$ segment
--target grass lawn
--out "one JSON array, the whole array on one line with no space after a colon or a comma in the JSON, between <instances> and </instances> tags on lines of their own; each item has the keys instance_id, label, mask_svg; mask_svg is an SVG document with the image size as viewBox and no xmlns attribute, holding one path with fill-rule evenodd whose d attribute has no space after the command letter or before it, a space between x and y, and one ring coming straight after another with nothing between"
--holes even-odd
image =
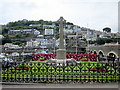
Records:
<instances>
[{"instance_id":1,"label":"grass lawn","mask_svg":"<svg viewBox=\"0 0 120 90\"><path fill-rule=\"evenodd\" d=\"M31 61L31 63L44 63L48 62L48 60L45 60L41 61Z\"/></svg>"}]
</instances>

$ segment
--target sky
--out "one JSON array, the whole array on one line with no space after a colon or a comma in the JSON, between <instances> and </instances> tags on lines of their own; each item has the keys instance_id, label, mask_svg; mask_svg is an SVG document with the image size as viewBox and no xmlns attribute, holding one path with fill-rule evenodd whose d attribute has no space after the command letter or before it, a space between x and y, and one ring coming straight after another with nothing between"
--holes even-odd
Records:
<instances>
[{"instance_id":1,"label":"sky","mask_svg":"<svg viewBox=\"0 0 120 90\"><path fill-rule=\"evenodd\" d=\"M7 24L8 22L12 22L24 19L31 20L39 20L41 19L50 21L56 21L61 17L59 16L63 16L66 21L74 23L76 25L83 27L88 27L88 28L102 31L102 29L106 27L110 27L112 30L112 32L118 32L118 1L120 0L0 0L0 24Z\"/></svg>"}]
</instances>

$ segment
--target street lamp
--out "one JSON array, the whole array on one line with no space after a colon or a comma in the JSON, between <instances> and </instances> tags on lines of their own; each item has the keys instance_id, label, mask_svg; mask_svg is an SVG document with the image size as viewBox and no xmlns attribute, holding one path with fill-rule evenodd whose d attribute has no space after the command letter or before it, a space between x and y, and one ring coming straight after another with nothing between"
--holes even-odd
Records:
<instances>
[{"instance_id":1,"label":"street lamp","mask_svg":"<svg viewBox=\"0 0 120 90\"><path fill-rule=\"evenodd\" d=\"M78 44L77 40L78 32L76 32L76 55L78 51L77 48L77 44Z\"/></svg>"},{"instance_id":2,"label":"street lamp","mask_svg":"<svg viewBox=\"0 0 120 90\"><path fill-rule=\"evenodd\" d=\"M53 37L53 43L54 53L55 55L55 37Z\"/></svg>"}]
</instances>

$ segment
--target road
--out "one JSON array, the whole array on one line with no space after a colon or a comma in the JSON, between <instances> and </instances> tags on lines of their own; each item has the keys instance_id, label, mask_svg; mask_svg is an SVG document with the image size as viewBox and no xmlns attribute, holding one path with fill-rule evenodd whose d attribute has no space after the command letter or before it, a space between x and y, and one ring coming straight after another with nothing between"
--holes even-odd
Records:
<instances>
[{"instance_id":1,"label":"road","mask_svg":"<svg viewBox=\"0 0 120 90\"><path fill-rule=\"evenodd\" d=\"M6 85L2 85L2 88L118 88L119 85L117 83L113 83L101 84L96 83L92 84L88 83L85 84L79 83L74 84L70 83L71 84L22 84L16 85L18 84L14 84L8 85L10 84Z\"/></svg>"}]
</instances>

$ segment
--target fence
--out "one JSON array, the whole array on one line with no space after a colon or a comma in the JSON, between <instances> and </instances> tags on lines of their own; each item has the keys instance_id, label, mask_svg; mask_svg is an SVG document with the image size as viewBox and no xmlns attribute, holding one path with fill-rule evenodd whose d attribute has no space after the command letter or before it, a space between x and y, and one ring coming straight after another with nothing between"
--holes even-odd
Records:
<instances>
[{"instance_id":1,"label":"fence","mask_svg":"<svg viewBox=\"0 0 120 90\"><path fill-rule=\"evenodd\" d=\"M85 82L83 83L88 82L88 83L91 82L105 83L114 82L119 82L120 80L119 81L120 76L120 72L119 67L120 63L103 64L95 62L83 62L72 64L67 63L67 65L61 65L42 63L38 62L34 62L24 63L24 62L18 65L16 63L14 66L7 68L3 68L2 73L2 82L16 82L33 83L64 83L69 83L74 82L72 83Z\"/></svg>"}]
</instances>

